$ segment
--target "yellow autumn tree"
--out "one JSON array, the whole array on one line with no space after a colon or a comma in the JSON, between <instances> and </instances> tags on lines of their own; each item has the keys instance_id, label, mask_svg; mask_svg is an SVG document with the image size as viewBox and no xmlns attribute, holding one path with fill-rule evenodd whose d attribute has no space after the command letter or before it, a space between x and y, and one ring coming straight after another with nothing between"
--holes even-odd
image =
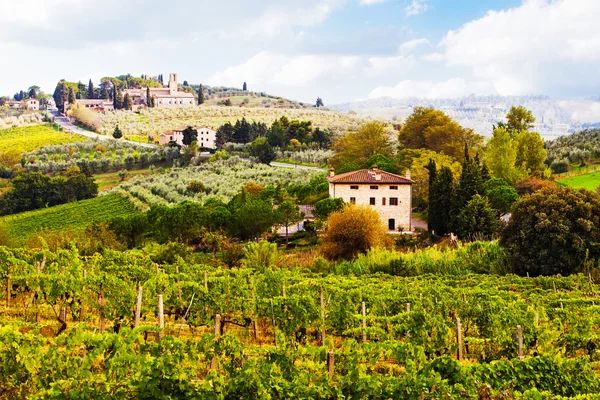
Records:
<instances>
[{"instance_id":1,"label":"yellow autumn tree","mask_svg":"<svg viewBox=\"0 0 600 400\"><path fill-rule=\"evenodd\" d=\"M374 247L390 247L392 242L388 234L387 228L382 222L377 212L368 206L349 205L340 211L332 213L329 217L327 223L327 230L324 235L321 250L323 255L330 260L347 259L351 259L359 253L364 253Z\"/></svg>"}]
</instances>

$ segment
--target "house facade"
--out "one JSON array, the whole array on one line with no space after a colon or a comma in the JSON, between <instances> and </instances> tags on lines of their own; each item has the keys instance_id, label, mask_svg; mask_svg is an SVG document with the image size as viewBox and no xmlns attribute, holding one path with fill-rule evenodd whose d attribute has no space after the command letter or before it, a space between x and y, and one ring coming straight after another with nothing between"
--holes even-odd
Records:
<instances>
[{"instance_id":1,"label":"house facade","mask_svg":"<svg viewBox=\"0 0 600 400\"><path fill-rule=\"evenodd\" d=\"M148 102L148 92L153 99L154 97L154 104L156 108L190 107L195 105L195 99L193 94L185 92L178 91L177 73L170 73L169 84L167 88L153 88L125 89L124 93L129 94L133 102L133 111L147 106Z\"/></svg>"},{"instance_id":2,"label":"house facade","mask_svg":"<svg viewBox=\"0 0 600 400\"><path fill-rule=\"evenodd\" d=\"M26 104L26 108L29 110L38 111L40 108L40 103L38 99L34 98L30 98L25 100Z\"/></svg>"},{"instance_id":3,"label":"house facade","mask_svg":"<svg viewBox=\"0 0 600 400\"><path fill-rule=\"evenodd\" d=\"M194 127L192 128L198 132L197 141L198 147L201 148L216 149L216 131L212 129L205 127ZM167 145L171 142L175 142L181 146L183 146L183 132L185 128L177 130L164 132L159 135L159 144L163 145Z\"/></svg>"},{"instance_id":4,"label":"house facade","mask_svg":"<svg viewBox=\"0 0 600 400\"><path fill-rule=\"evenodd\" d=\"M378 213L381 220L390 232L412 231L411 219L412 201L412 186L413 182L410 178L410 171L407 171L406 176L402 176L379 170L376 166L372 170L365 169L337 175L332 169L327 179L329 183L329 195L333 198L341 198L347 203L368 206L374 208Z\"/></svg>"},{"instance_id":5,"label":"house facade","mask_svg":"<svg viewBox=\"0 0 600 400\"><path fill-rule=\"evenodd\" d=\"M97 112L110 111L114 110L114 106L113 101L106 99L77 99L76 102L81 105L85 106L85 107Z\"/></svg>"}]
</instances>

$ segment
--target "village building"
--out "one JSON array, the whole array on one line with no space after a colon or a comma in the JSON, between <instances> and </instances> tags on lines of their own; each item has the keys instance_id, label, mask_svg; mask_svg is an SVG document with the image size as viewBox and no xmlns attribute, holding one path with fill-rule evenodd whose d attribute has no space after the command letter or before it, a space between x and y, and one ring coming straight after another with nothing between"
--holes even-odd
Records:
<instances>
[{"instance_id":1,"label":"village building","mask_svg":"<svg viewBox=\"0 0 600 400\"><path fill-rule=\"evenodd\" d=\"M196 130L197 134L197 143L199 148L216 149L216 131L212 129L205 127L193 127L192 129ZM171 142L175 142L181 146L183 146L183 131L187 128L183 128L178 130L164 132L159 135L159 144L163 145L167 145Z\"/></svg>"},{"instance_id":2,"label":"village building","mask_svg":"<svg viewBox=\"0 0 600 400\"><path fill-rule=\"evenodd\" d=\"M97 112L109 111L114 110L114 105L112 100L104 99L77 99L76 102L81 105L85 106L85 107Z\"/></svg>"},{"instance_id":3,"label":"village building","mask_svg":"<svg viewBox=\"0 0 600 400\"><path fill-rule=\"evenodd\" d=\"M387 226L389 231L396 232L403 232L412 231L411 219L412 201L412 184L415 182L410 179L410 171L407 171L406 176L396 175L374 167L370 170L366 169L335 175L334 169L330 170L330 175L327 179L329 183L329 195L333 198L341 198L347 203L369 206L374 208L378 213L382 222Z\"/></svg>"},{"instance_id":4,"label":"village building","mask_svg":"<svg viewBox=\"0 0 600 400\"><path fill-rule=\"evenodd\" d=\"M175 73L170 73L169 84L167 88L153 88L125 89L123 94L129 94L133 103L133 111L147 106L148 102L148 92L153 99L154 97L154 106L157 108L182 107L189 107L195 105L195 99L192 93L178 91L177 74Z\"/></svg>"},{"instance_id":5,"label":"village building","mask_svg":"<svg viewBox=\"0 0 600 400\"><path fill-rule=\"evenodd\" d=\"M22 101L9 100L5 102L5 105L11 108L16 109L20 109L22 105L21 102Z\"/></svg>"},{"instance_id":6,"label":"village building","mask_svg":"<svg viewBox=\"0 0 600 400\"><path fill-rule=\"evenodd\" d=\"M38 99L34 98L30 98L25 100L26 104L26 108L29 110L38 111L40 108L40 103Z\"/></svg>"}]
</instances>

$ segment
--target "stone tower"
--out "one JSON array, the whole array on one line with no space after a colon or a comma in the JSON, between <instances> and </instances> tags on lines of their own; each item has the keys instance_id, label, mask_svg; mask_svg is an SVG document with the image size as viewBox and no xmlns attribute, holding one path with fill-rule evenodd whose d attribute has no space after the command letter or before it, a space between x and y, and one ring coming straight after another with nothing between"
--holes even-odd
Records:
<instances>
[{"instance_id":1,"label":"stone tower","mask_svg":"<svg viewBox=\"0 0 600 400\"><path fill-rule=\"evenodd\" d=\"M171 73L169 79L169 85L170 95L175 95L178 89L177 78L177 74L175 73Z\"/></svg>"}]
</instances>

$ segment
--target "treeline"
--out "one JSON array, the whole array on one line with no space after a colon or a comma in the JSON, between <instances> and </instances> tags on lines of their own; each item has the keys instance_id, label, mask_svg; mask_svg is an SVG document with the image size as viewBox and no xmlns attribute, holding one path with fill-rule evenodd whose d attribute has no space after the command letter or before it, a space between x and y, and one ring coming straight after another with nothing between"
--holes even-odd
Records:
<instances>
[{"instance_id":1,"label":"treeline","mask_svg":"<svg viewBox=\"0 0 600 400\"><path fill-rule=\"evenodd\" d=\"M556 139L546 142L547 158L547 163L555 173L567 172L569 166L577 164L584 167L589 160L600 158L600 129L591 129L560 137Z\"/></svg>"},{"instance_id":2,"label":"treeline","mask_svg":"<svg viewBox=\"0 0 600 400\"><path fill-rule=\"evenodd\" d=\"M55 88L53 95L55 101L58 109L64 113L64 103L73 104L79 99L101 99L112 100L116 109L131 109L132 104L131 99L128 95L123 95L123 89L158 88L163 88L163 82L162 74L155 77L149 77L143 74L140 78L128 74L115 77L102 77L99 87L95 87L91 79L89 81L87 85L81 82L71 82L63 79L58 82Z\"/></svg>"},{"instance_id":3,"label":"treeline","mask_svg":"<svg viewBox=\"0 0 600 400\"><path fill-rule=\"evenodd\" d=\"M295 203L317 198L326 198L328 185L322 176L306 185L291 185L287 188L276 186L263 187L253 182L248 183L227 203L211 197L203 203L185 201L175 206L153 205L147 213L117 218L111 221L109 226L112 231L116 233L119 240L131 248L141 246L147 238L161 243L182 242L191 246L200 246L207 245L207 240L218 240L224 243L230 239L249 240L260 237L270 230L274 225L291 226L302 220L303 217ZM206 190L201 182L191 182L188 186L190 193Z\"/></svg>"},{"instance_id":4,"label":"treeline","mask_svg":"<svg viewBox=\"0 0 600 400\"><path fill-rule=\"evenodd\" d=\"M44 208L90 198L96 196L98 192L98 187L93 178L89 177L82 173L77 169L73 169L65 176L50 177L38 172L25 172L17 174L10 182L11 188L0 197L0 215L8 215L36 209Z\"/></svg>"},{"instance_id":5,"label":"treeline","mask_svg":"<svg viewBox=\"0 0 600 400\"><path fill-rule=\"evenodd\" d=\"M465 148L465 159L462 164L462 171L457 181L452 170L447 166L438 166L435 161L431 160L427 167L429 171L429 196L428 225L429 229L439 235L444 235L452 232L456 233L462 238L472 238L476 236L491 237L500 230L499 216L509 211L512 205L518 198L517 191L505 181L499 178L492 178L486 166L481 163L478 156L471 158Z\"/></svg>"},{"instance_id":6,"label":"treeline","mask_svg":"<svg viewBox=\"0 0 600 400\"><path fill-rule=\"evenodd\" d=\"M265 137L268 144L272 147L278 147L282 149L304 145L316 144L320 148L324 149L328 148L332 141L334 135L328 130L323 130L319 128L312 128L312 121L289 120L285 115L278 120L276 120L269 126L259 122L247 122L244 117L242 120L237 120L235 124L227 123L218 128L216 135L216 144L218 148L222 148L226 143L250 143L258 138Z\"/></svg>"}]
</instances>

